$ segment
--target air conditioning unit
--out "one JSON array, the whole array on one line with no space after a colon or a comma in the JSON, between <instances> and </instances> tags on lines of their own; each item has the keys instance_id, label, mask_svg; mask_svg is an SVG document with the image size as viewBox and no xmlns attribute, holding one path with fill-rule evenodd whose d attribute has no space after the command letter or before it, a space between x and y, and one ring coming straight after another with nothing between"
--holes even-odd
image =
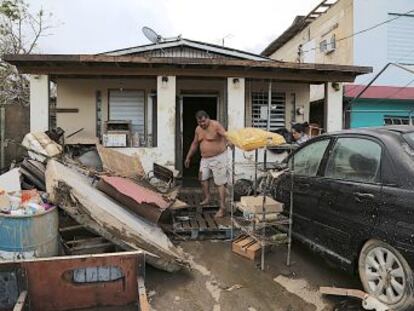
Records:
<instances>
[{"instance_id":1,"label":"air conditioning unit","mask_svg":"<svg viewBox=\"0 0 414 311\"><path fill-rule=\"evenodd\" d=\"M329 54L335 51L336 49L336 39L335 35L333 35L330 40L326 39L320 42L320 52L327 54Z\"/></svg>"}]
</instances>

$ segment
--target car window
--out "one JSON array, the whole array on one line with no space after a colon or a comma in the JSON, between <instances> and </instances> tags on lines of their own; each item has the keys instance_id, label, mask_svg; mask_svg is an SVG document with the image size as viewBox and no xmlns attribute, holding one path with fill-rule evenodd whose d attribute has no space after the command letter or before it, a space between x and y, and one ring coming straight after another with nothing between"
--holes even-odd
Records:
<instances>
[{"instance_id":1,"label":"car window","mask_svg":"<svg viewBox=\"0 0 414 311\"><path fill-rule=\"evenodd\" d=\"M339 138L336 142L327 164L325 175L326 177L330 178L364 182L373 182L377 180L379 174L380 168L382 148L379 144L371 140L359 138Z\"/></svg>"},{"instance_id":2,"label":"car window","mask_svg":"<svg viewBox=\"0 0 414 311\"><path fill-rule=\"evenodd\" d=\"M323 140L317 141L310 144L297 151L294 155L289 161L289 166L292 170L292 162L294 158L294 170L295 174L305 176L316 176L317 173L324 154L329 144L330 140L328 138Z\"/></svg>"}]
</instances>

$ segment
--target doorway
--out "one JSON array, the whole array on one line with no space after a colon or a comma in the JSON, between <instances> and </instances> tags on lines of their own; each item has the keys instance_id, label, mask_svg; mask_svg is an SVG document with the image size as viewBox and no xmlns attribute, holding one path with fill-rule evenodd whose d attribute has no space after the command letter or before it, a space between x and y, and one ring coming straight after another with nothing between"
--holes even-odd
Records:
<instances>
[{"instance_id":1,"label":"doorway","mask_svg":"<svg viewBox=\"0 0 414 311\"><path fill-rule=\"evenodd\" d=\"M195 130L197 126L197 122L195 118L196 111L202 110L206 111L209 115L211 119L217 119L218 96L214 95L189 95L182 97L182 155L181 163L183 170L183 179L194 182L198 180L199 165L201 157L198 150L193 157L189 168L184 168L184 161L194 137Z\"/></svg>"}]
</instances>

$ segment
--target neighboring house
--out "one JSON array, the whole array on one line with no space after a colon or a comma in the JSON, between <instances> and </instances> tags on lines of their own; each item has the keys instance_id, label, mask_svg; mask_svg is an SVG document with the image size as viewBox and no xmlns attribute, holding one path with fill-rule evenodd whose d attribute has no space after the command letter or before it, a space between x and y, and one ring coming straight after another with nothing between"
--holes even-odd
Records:
<instances>
[{"instance_id":1,"label":"neighboring house","mask_svg":"<svg viewBox=\"0 0 414 311\"><path fill-rule=\"evenodd\" d=\"M56 114L56 125L62 127L68 134L83 128L82 135L101 139L105 120L131 120L133 129L141 137L139 146L117 149L126 153L136 153L140 156L146 170L150 170L153 162L173 167L182 172L183 159L190 146L196 124L194 115L197 110L203 109L229 129L235 129L251 126L267 129L268 94L271 90L270 130L290 126L291 122L303 122L309 119L310 85L332 82L352 82L358 75L372 72L370 67L305 64L275 61L259 55L211 44L178 38L173 40L93 55L6 55L4 59L18 68L19 72L31 74L31 131L48 130L50 110L49 80L55 82L57 91ZM340 105L343 95L328 89L327 103L328 107ZM193 177L197 175L196 165L192 170L184 170L183 177ZM238 154L239 161L246 161L242 154Z\"/></svg>"},{"instance_id":2,"label":"neighboring house","mask_svg":"<svg viewBox=\"0 0 414 311\"><path fill-rule=\"evenodd\" d=\"M357 78L354 85L345 86L344 91L346 99L342 108L344 115L338 114L338 122L345 120L345 126L368 126L389 124L388 115L395 115L408 118L408 114L414 110L414 102L410 96L404 97L403 94L411 94L414 89L414 75L406 71L393 67L385 71L373 86L385 87L368 89L370 100L367 102L363 95L360 100L353 101L351 105L347 104L353 99L350 95L358 95L355 90L360 90L385 66L391 62L407 64L414 64L414 4L412 0L327 0L322 2L306 16L297 16L292 25L263 51L262 55L278 60L306 63L314 63L356 65L364 64L374 68L373 74ZM310 120L326 125L326 108L323 101L324 95L324 90L317 86L313 86L311 93L311 104ZM411 89L408 93L404 92L405 89ZM359 112L355 113L356 108Z\"/></svg>"}]
</instances>

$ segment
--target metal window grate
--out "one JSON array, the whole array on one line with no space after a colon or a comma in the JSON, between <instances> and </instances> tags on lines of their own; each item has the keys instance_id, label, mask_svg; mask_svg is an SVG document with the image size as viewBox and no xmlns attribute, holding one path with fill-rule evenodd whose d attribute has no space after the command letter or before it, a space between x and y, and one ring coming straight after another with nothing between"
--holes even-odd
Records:
<instances>
[{"instance_id":1,"label":"metal window grate","mask_svg":"<svg viewBox=\"0 0 414 311\"><path fill-rule=\"evenodd\" d=\"M409 117L407 116L384 116L384 125L409 125L410 123Z\"/></svg>"},{"instance_id":2,"label":"metal window grate","mask_svg":"<svg viewBox=\"0 0 414 311\"><path fill-rule=\"evenodd\" d=\"M268 92L252 92L252 127L264 129L267 130L267 119L268 97ZM270 116L270 131L274 131L280 128L285 128L285 119L286 97L285 93L272 93L272 98Z\"/></svg>"}]
</instances>

